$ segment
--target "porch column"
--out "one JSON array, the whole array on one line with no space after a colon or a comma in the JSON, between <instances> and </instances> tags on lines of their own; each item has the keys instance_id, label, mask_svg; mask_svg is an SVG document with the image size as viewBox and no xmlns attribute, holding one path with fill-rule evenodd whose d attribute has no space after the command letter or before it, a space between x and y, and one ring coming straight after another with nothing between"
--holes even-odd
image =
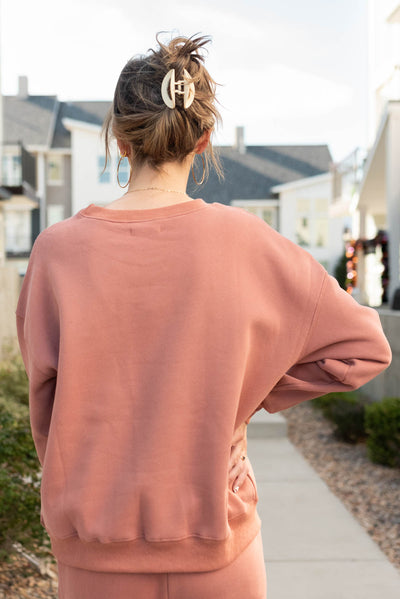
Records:
<instances>
[{"instance_id":1,"label":"porch column","mask_svg":"<svg viewBox=\"0 0 400 599\"><path fill-rule=\"evenodd\" d=\"M357 292L353 295L361 304L368 305L368 299L366 275L366 262L364 254L362 250L358 250L357 253L358 262L357 263ZM358 207L359 217L359 238L366 238L367 232L367 208L363 205Z\"/></svg>"},{"instance_id":2,"label":"porch column","mask_svg":"<svg viewBox=\"0 0 400 599\"><path fill-rule=\"evenodd\" d=\"M390 278L388 292L389 303L391 304L395 290L400 284L400 267L399 263L400 257L400 170L399 166L400 146L400 107L391 102L389 105L390 114L386 140L386 172L387 214L389 245L389 274Z\"/></svg>"}]
</instances>

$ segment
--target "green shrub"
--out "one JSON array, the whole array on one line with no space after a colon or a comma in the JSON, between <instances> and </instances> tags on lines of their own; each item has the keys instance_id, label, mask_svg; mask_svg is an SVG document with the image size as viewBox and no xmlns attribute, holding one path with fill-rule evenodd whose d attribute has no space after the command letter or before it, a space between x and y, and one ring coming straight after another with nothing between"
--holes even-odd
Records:
<instances>
[{"instance_id":1,"label":"green shrub","mask_svg":"<svg viewBox=\"0 0 400 599\"><path fill-rule=\"evenodd\" d=\"M29 400L29 384L21 354L18 350L8 347L6 355L8 357L0 363L0 396L6 399L11 398L19 404L28 406Z\"/></svg>"},{"instance_id":2,"label":"green shrub","mask_svg":"<svg viewBox=\"0 0 400 599\"><path fill-rule=\"evenodd\" d=\"M342 402L348 402L352 403L357 402L360 396L359 394L353 391L354 392L335 392L329 393L311 400L312 405L316 408L321 410L326 417L329 418L331 412L332 406Z\"/></svg>"},{"instance_id":3,"label":"green shrub","mask_svg":"<svg viewBox=\"0 0 400 599\"><path fill-rule=\"evenodd\" d=\"M17 418L0 402L0 547L0 559L4 560L12 551L12 543L18 541L28 549L32 550L38 545L44 545L46 533L40 522L40 475L37 458L31 434L28 416Z\"/></svg>"},{"instance_id":4,"label":"green shrub","mask_svg":"<svg viewBox=\"0 0 400 599\"><path fill-rule=\"evenodd\" d=\"M31 434L28 403L28 381L21 358L12 353L8 360L4 360L0 366L0 561L7 561L13 551L12 544L19 541L27 550L33 551L39 556L43 554L42 548L49 545L49 539L46 531L40 522L40 466Z\"/></svg>"},{"instance_id":5,"label":"green shrub","mask_svg":"<svg viewBox=\"0 0 400 599\"><path fill-rule=\"evenodd\" d=\"M373 403L367 408L365 418L365 425L368 436L366 444L368 456L371 461L392 467L400 468L400 398L385 398L381 401Z\"/></svg>"},{"instance_id":6,"label":"green shrub","mask_svg":"<svg viewBox=\"0 0 400 599\"><path fill-rule=\"evenodd\" d=\"M316 408L322 410L325 416L325 412L328 413L331 405L338 402L342 398L346 399L347 397L351 400L357 398L357 394L354 392L332 392L334 393L329 393L311 400L312 405Z\"/></svg>"},{"instance_id":7,"label":"green shrub","mask_svg":"<svg viewBox=\"0 0 400 599\"><path fill-rule=\"evenodd\" d=\"M367 434L365 428L365 411L366 407L370 402L367 398L355 392L340 392L338 393L331 393L312 400L313 406L322 410L324 416L335 424L334 435L339 439L349 443L355 443L366 438Z\"/></svg>"}]
</instances>

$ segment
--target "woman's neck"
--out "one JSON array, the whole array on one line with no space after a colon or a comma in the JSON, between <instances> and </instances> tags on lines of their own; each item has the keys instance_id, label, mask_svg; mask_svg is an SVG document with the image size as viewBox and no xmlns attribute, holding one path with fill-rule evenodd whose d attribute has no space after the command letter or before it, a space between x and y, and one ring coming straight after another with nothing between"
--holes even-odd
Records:
<instances>
[{"instance_id":1,"label":"woman's neck","mask_svg":"<svg viewBox=\"0 0 400 599\"><path fill-rule=\"evenodd\" d=\"M192 199L186 193L187 182L192 161L192 157L190 155L186 160L181 163L176 162L164 163L161 171L157 171L146 164L136 168L133 166L131 179L127 191L119 198L107 205L113 208L130 209L142 209L170 205L176 203L180 203Z\"/></svg>"},{"instance_id":2,"label":"woman's neck","mask_svg":"<svg viewBox=\"0 0 400 599\"><path fill-rule=\"evenodd\" d=\"M151 187L155 187L177 191L185 192L192 159L187 159L181 163L175 162L163 163L161 172L145 164L138 168L133 167L131 181L128 188L128 192L138 188Z\"/></svg>"}]
</instances>

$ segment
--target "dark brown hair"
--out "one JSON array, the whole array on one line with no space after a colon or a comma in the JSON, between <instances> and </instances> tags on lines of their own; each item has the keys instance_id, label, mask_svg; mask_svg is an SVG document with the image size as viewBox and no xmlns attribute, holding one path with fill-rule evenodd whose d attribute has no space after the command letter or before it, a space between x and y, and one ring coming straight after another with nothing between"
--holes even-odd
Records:
<instances>
[{"instance_id":1,"label":"dark brown hair","mask_svg":"<svg viewBox=\"0 0 400 599\"><path fill-rule=\"evenodd\" d=\"M204 66L204 57L199 52L210 40L208 36L176 37L166 44L159 41L159 32L156 37L159 46L157 50L150 49L148 55L140 55L129 60L121 72L116 87L112 105L105 118L102 131L105 139L106 163L110 155L109 143L112 136L130 145L132 162L138 165L146 163L157 170L162 170L162 163L173 161L182 162L195 147L197 142L203 133L221 122L221 117L215 105L216 101L215 93L217 83L213 80ZM183 108L183 96L176 93L176 106L172 109L166 106L161 96L161 87L163 79L170 69L175 69L176 80L182 79L185 68L195 86L195 97L189 108ZM210 142L204 153L206 178L208 175L210 163L213 164L219 177L223 177L222 168Z\"/></svg>"}]
</instances>

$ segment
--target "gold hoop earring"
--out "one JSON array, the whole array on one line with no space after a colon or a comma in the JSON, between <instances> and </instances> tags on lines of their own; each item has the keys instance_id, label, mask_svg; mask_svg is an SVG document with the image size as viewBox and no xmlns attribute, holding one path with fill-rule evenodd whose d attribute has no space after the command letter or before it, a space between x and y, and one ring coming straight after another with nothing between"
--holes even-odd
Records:
<instances>
[{"instance_id":1,"label":"gold hoop earring","mask_svg":"<svg viewBox=\"0 0 400 599\"><path fill-rule=\"evenodd\" d=\"M194 180L197 185L201 185L204 181L205 177L205 163L204 158L202 153L201 155L203 170L202 177L200 181L201 182L198 182L195 176L193 166L193 162L191 168L192 172L192 176Z\"/></svg>"},{"instance_id":2,"label":"gold hoop earring","mask_svg":"<svg viewBox=\"0 0 400 599\"><path fill-rule=\"evenodd\" d=\"M125 185L121 185L119 178L119 170L121 162L122 159L126 158L127 155L126 152L123 152L120 156L117 168L117 179L118 185L122 188L126 188L129 184L131 176L129 177L128 181Z\"/></svg>"}]
</instances>

